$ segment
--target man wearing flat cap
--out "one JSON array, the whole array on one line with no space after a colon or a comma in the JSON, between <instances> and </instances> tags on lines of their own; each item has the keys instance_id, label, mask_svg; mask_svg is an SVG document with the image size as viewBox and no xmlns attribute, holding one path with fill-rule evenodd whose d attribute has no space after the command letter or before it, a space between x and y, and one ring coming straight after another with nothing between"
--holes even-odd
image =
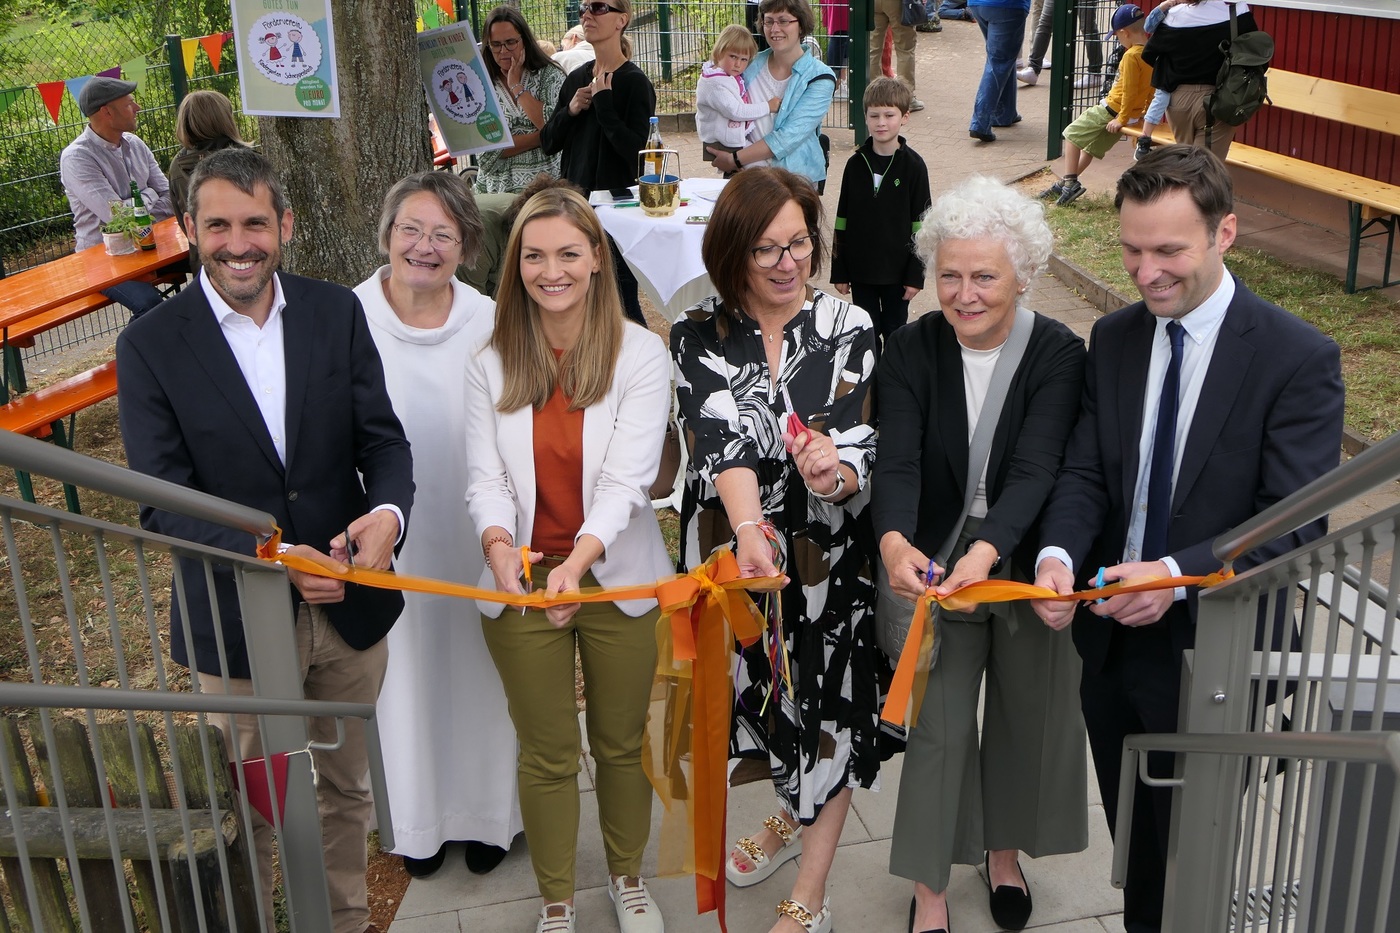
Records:
<instances>
[{"instance_id":1,"label":"man wearing flat cap","mask_svg":"<svg viewBox=\"0 0 1400 933\"><path fill-rule=\"evenodd\" d=\"M94 76L84 85L77 98L80 111L90 120L87 128L60 155L60 175L73 215L78 251L102 242L101 225L111 218L111 202L129 199L131 184L134 180L153 221L173 216L168 181L147 145L135 133L139 106L132 96L137 84L106 76ZM162 301L154 286L146 282L133 281L116 284L102 293L129 308L136 317Z\"/></svg>"}]
</instances>

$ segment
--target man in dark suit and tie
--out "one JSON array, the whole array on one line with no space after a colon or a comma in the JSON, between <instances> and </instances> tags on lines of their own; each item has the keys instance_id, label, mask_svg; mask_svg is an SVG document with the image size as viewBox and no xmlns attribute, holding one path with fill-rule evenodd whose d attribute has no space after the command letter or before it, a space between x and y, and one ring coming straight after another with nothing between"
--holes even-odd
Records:
<instances>
[{"instance_id":1,"label":"man in dark suit and tie","mask_svg":"<svg viewBox=\"0 0 1400 933\"><path fill-rule=\"evenodd\" d=\"M277 272L294 220L271 164L255 151L236 147L205 158L192 177L186 227L204 266L196 284L129 325L117 343L120 422L130 468L272 513L289 544L374 568L387 568L404 530L414 490L409 446L386 391L382 367L358 299L342 286ZM403 607L401 595L289 571L297 605L295 634L306 698L375 703L383 679L388 651L383 639ZM370 928L365 883L367 829L372 810L362 723L351 721L341 749L315 752L328 886L336 933L361 933ZM221 672L211 600L199 561L181 560L193 644L186 644L177 600L172 599L172 659L197 671L202 691L253 694L253 683L234 579L216 572L214 597L229 670ZM254 541L245 533L143 506L143 528L243 553L252 553ZM271 830L255 816L265 913L272 920ZM262 755L256 717L238 717L240 755L248 760ZM309 725L312 742L336 742L335 721L315 720Z\"/></svg>"},{"instance_id":2,"label":"man in dark suit and tie","mask_svg":"<svg viewBox=\"0 0 1400 933\"><path fill-rule=\"evenodd\" d=\"M1066 594L1094 581L1102 565L1104 580L1205 574L1220 568L1211 551L1213 539L1338 465L1343 406L1339 348L1332 340L1281 308L1259 299L1225 269L1222 258L1237 236L1230 177L1224 165L1206 149L1177 145L1158 149L1123 173L1116 198L1124 263L1144 300L1101 318L1092 330L1081 413L1044 515L1036 583ZM1115 825L1123 737L1137 733L1170 733L1176 731L1182 654L1195 643L1196 592L1176 589L1119 596L1094 605L1039 601L1034 608L1056 630L1070 623L1083 663L1081 701L1110 832ZM1171 792L1138 784L1123 907L1128 933L1161 929ZM1236 570L1252 567L1325 533L1325 522L1317 521L1237 560Z\"/></svg>"}]
</instances>

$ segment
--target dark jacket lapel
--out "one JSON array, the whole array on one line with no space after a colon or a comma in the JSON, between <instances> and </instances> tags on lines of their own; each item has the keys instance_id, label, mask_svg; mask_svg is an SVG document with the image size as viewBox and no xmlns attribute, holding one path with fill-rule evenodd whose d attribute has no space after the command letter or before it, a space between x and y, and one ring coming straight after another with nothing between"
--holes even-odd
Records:
<instances>
[{"instance_id":1,"label":"dark jacket lapel","mask_svg":"<svg viewBox=\"0 0 1400 933\"><path fill-rule=\"evenodd\" d=\"M1126 336L1118 381L1119 392L1116 404L1119 412L1120 438L1122 461L1122 502L1130 504L1134 502L1139 468L1140 445L1142 436L1147 374L1150 366L1153 339L1156 332L1156 319L1144 308L1140 312L1132 329Z\"/></svg>"},{"instance_id":2,"label":"dark jacket lapel","mask_svg":"<svg viewBox=\"0 0 1400 933\"><path fill-rule=\"evenodd\" d=\"M307 302L302 284L296 278L279 274L286 305L283 310L282 319L285 363L286 367L286 428L287 434L286 457L289 471L296 454L300 423L308 386L308 375L315 336L315 307Z\"/></svg>"},{"instance_id":3,"label":"dark jacket lapel","mask_svg":"<svg viewBox=\"0 0 1400 933\"><path fill-rule=\"evenodd\" d=\"M1222 322L1194 413L1178 470L1173 499L1173 510L1178 509L1200 475L1233 408L1246 374L1250 369L1255 348L1244 336L1255 326L1251 305L1254 298L1237 280L1235 294Z\"/></svg>"},{"instance_id":4,"label":"dark jacket lapel","mask_svg":"<svg viewBox=\"0 0 1400 933\"><path fill-rule=\"evenodd\" d=\"M182 335L193 356L208 374L212 385L224 398L270 462L281 472L283 468L261 413L200 285L196 280L179 297L189 296L182 309Z\"/></svg>"}]
</instances>

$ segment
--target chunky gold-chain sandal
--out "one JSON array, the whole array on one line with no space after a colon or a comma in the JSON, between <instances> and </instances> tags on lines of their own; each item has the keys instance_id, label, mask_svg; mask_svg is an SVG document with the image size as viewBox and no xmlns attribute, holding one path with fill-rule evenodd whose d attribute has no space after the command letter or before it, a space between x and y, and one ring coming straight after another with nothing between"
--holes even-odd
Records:
<instances>
[{"instance_id":1,"label":"chunky gold-chain sandal","mask_svg":"<svg viewBox=\"0 0 1400 933\"><path fill-rule=\"evenodd\" d=\"M738 887L748 887L764 881L783 864L801 853L800 826L794 828L780 816L775 815L764 819L764 826L776 834L781 840L781 847L770 856L763 849L759 844L749 837L739 837L726 861L725 869L727 880ZM741 872L735 860L736 853L741 853L753 863L754 869L748 872Z\"/></svg>"},{"instance_id":2,"label":"chunky gold-chain sandal","mask_svg":"<svg viewBox=\"0 0 1400 933\"><path fill-rule=\"evenodd\" d=\"M793 920L802 926L807 933L830 933L832 926L832 915L828 900L824 898L820 912L814 914L806 905L791 899L784 899L776 906L775 911L778 916L784 916Z\"/></svg>"}]
</instances>

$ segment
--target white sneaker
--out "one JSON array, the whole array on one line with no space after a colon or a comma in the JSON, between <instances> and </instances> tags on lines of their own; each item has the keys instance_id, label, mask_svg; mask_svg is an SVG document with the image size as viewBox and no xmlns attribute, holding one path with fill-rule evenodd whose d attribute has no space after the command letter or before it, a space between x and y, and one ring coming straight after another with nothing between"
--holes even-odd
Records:
<instances>
[{"instance_id":1,"label":"white sneaker","mask_svg":"<svg viewBox=\"0 0 1400 933\"><path fill-rule=\"evenodd\" d=\"M1035 69L1029 66L1025 66L1016 70L1016 78L1023 84L1027 86L1033 86L1037 84L1039 75Z\"/></svg>"},{"instance_id":2,"label":"white sneaker","mask_svg":"<svg viewBox=\"0 0 1400 933\"><path fill-rule=\"evenodd\" d=\"M575 913L574 906L561 902L542 905L537 922L536 933L574 933L575 925Z\"/></svg>"},{"instance_id":3,"label":"white sneaker","mask_svg":"<svg viewBox=\"0 0 1400 933\"><path fill-rule=\"evenodd\" d=\"M834 93L833 99L837 101L844 101L849 99L849 92L847 83L843 81L839 83Z\"/></svg>"},{"instance_id":4,"label":"white sneaker","mask_svg":"<svg viewBox=\"0 0 1400 933\"><path fill-rule=\"evenodd\" d=\"M1101 75L1091 74L1084 74L1075 78L1073 82L1073 87L1077 89L1081 89L1094 87L1100 84L1103 80Z\"/></svg>"},{"instance_id":5,"label":"white sneaker","mask_svg":"<svg viewBox=\"0 0 1400 933\"><path fill-rule=\"evenodd\" d=\"M641 876L635 877L636 886L627 886L627 877L621 876L609 883L608 889L609 897L613 901L618 922L621 933L664 933L664 921Z\"/></svg>"},{"instance_id":6,"label":"white sneaker","mask_svg":"<svg viewBox=\"0 0 1400 933\"><path fill-rule=\"evenodd\" d=\"M1046 56L1042 63L1042 69L1047 70L1052 67L1052 63L1050 58Z\"/></svg>"}]
</instances>

